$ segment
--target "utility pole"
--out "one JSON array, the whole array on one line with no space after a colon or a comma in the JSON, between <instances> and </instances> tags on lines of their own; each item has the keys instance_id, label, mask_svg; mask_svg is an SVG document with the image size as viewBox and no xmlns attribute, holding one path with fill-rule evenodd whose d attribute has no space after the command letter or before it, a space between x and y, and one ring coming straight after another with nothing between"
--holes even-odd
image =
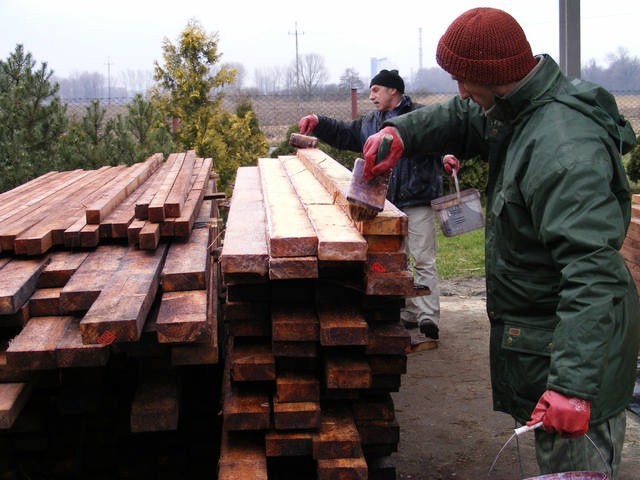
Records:
<instances>
[{"instance_id":1,"label":"utility pole","mask_svg":"<svg viewBox=\"0 0 640 480\"><path fill-rule=\"evenodd\" d=\"M297 22L295 22L295 29L293 33L288 31L289 35L295 35L295 44L296 66L296 88L299 89L299 63L298 42L298 36L304 34L304 32L298 32L297 26Z\"/></svg>"},{"instance_id":2,"label":"utility pole","mask_svg":"<svg viewBox=\"0 0 640 480\"><path fill-rule=\"evenodd\" d=\"M108 56L108 60L106 64L107 65L108 77L108 103L110 106L111 102L111 94L110 75L110 68L112 64L110 61L110 59Z\"/></svg>"}]
</instances>

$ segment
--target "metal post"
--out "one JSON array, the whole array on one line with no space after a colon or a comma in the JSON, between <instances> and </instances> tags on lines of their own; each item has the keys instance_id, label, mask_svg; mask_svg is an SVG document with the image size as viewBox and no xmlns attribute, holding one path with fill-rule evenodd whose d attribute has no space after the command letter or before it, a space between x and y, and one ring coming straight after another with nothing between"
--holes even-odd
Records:
<instances>
[{"instance_id":1,"label":"metal post","mask_svg":"<svg viewBox=\"0 0 640 480\"><path fill-rule=\"evenodd\" d=\"M356 119L358 115L357 93L357 88L352 87L351 90L351 116L352 120Z\"/></svg>"},{"instance_id":2,"label":"metal post","mask_svg":"<svg viewBox=\"0 0 640 480\"><path fill-rule=\"evenodd\" d=\"M569 77L580 78L581 74L581 58L580 35L580 0L559 0L559 40L560 54L559 63L562 71Z\"/></svg>"}]
</instances>

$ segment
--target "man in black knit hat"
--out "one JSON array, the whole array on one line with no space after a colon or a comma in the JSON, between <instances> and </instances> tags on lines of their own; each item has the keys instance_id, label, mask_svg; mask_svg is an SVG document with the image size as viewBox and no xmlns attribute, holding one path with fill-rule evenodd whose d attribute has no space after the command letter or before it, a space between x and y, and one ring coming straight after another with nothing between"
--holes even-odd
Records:
<instances>
[{"instance_id":1,"label":"man in black knit hat","mask_svg":"<svg viewBox=\"0 0 640 480\"><path fill-rule=\"evenodd\" d=\"M440 316L439 289L436 267L436 230L433 211L430 205L431 200L442 195L442 170L441 156L420 154L402 157L391 173L387 195L387 199L408 216L408 236L407 251L416 286L427 286L432 294L406 298L401 314L402 323L409 329L419 328L420 333L412 333L413 344L439 339L439 320ZM311 134L335 148L361 152L365 141L369 136L379 131L384 121L414 110L420 107L404 94L405 84L397 70L383 69L371 79L369 99L377 109L353 121L341 121L321 115L309 114L299 121L299 132L305 135Z\"/></svg>"}]
</instances>

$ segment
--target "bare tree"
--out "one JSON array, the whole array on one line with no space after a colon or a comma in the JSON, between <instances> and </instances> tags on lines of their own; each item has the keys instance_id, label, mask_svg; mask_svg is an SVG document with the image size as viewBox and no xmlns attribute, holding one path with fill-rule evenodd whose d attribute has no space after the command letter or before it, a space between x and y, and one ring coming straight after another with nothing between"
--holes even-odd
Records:
<instances>
[{"instance_id":1,"label":"bare tree","mask_svg":"<svg viewBox=\"0 0 640 480\"><path fill-rule=\"evenodd\" d=\"M317 54L311 53L303 56L299 64L299 70L296 79L296 87L299 92L306 96L311 96L319 86L325 83L328 78L328 73L326 69L323 57ZM292 67L294 75L296 74L295 70L296 66L294 61Z\"/></svg>"},{"instance_id":2,"label":"bare tree","mask_svg":"<svg viewBox=\"0 0 640 480\"><path fill-rule=\"evenodd\" d=\"M149 70L127 70L121 73L121 81L126 90L132 94L139 93L144 94L154 85L153 72Z\"/></svg>"},{"instance_id":3,"label":"bare tree","mask_svg":"<svg viewBox=\"0 0 640 480\"><path fill-rule=\"evenodd\" d=\"M285 68L279 67L269 67L267 68L258 68L254 70L254 80L258 91L263 94L267 95L277 93L286 87L286 79L287 73Z\"/></svg>"},{"instance_id":4,"label":"bare tree","mask_svg":"<svg viewBox=\"0 0 640 480\"><path fill-rule=\"evenodd\" d=\"M362 90L365 88L365 84L360 77L357 71L351 68L347 68L340 77L339 81L338 88L342 90L349 90L353 89Z\"/></svg>"}]
</instances>

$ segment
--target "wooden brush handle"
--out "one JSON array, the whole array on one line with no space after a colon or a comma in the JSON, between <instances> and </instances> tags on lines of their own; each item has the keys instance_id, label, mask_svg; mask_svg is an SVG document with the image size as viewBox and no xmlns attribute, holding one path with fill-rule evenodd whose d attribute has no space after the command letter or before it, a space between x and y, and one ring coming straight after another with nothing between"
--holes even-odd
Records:
<instances>
[{"instance_id":1,"label":"wooden brush handle","mask_svg":"<svg viewBox=\"0 0 640 480\"><path fill-rule=\"evenodd\" d=\"M378 149L376 153L376 157L375 164L377 164L383 160L388 154L390 150L393 139L393 136L390 134L385 134L382 138L381 142L378 147Z\"/></svg>"}]
</instances>

